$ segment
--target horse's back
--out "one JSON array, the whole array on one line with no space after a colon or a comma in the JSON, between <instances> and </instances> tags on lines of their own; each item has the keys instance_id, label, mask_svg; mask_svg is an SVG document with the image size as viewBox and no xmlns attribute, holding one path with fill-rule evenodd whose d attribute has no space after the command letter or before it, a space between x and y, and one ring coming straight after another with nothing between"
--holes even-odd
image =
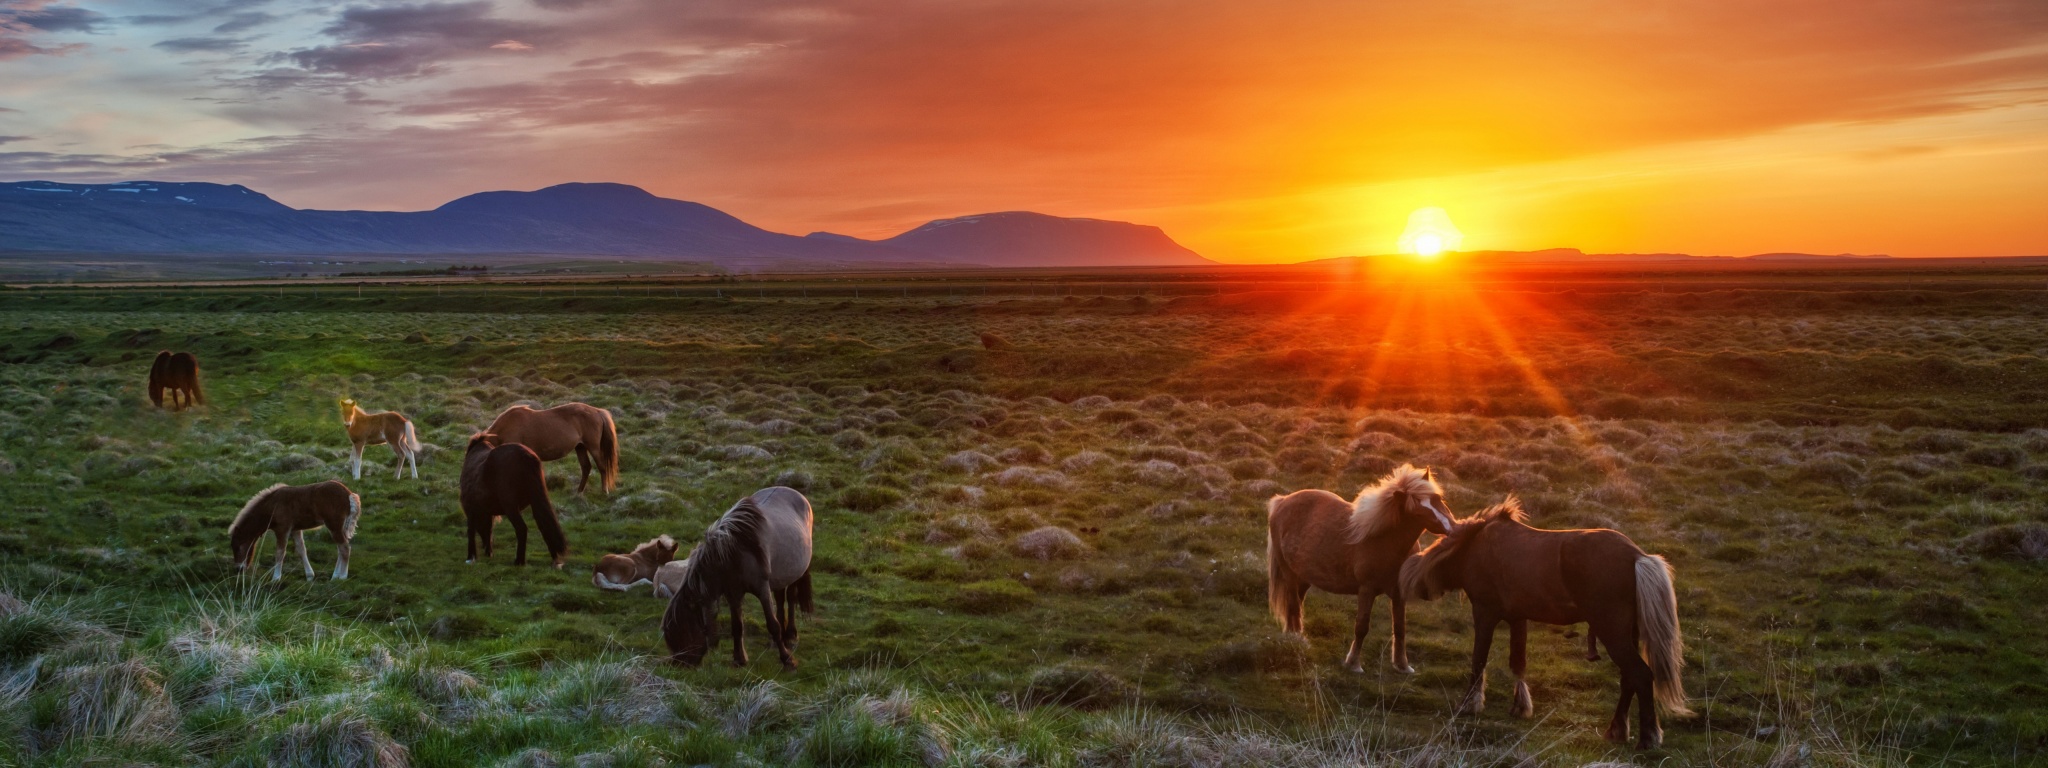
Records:
<instances>
[{"instance_id":1,"label":"horse's back","mask_svg":"<svg viewBox=\"0 0 2048 768\"><path fill-rule=\"evenodd\" d=\"M1572 535L1561 544L1561 569L1564 579L1574 592L1598 600L1625 600L1632 607L1636 586L1636 562L1645 555L1642 549L1624 534L1610 529L1585 529L1566 532Z\"/></svg>"},{"instance_id":2,"label":"horse's back","mask_svg":"<svg viewBox=\"0 0 2048 768\"><path fill-rule=\"evenodd\" d=\"M797 581L809 570L813 552L813 535L814 515L811 505L803 494L791 488L776 486L757 491L749 497L763 517L761 540L770 562L769 578L775 588L779 589Z\"/></svg>"},{"instance_id":3,"label":"horse's back","mask_svg":"<svg viewBox=\"0 0 2048 768\"><path fill-rule=\"evenodd\" d=\"M1269 538L1290 571L1313 587L1341 594L1354 594L1360 586L1353 546L1348 541L1353 504L1332 492L1309 488L1269 500Z\"/></svg>"},{"instance_id":4,"label":"horse's back","mask_svg":"<svg viewBox=\"0 0 2048 768\"><path fill-rule=\"evenodd\" d=\"M609 411L579 402L571 402L544 409L534 409L525 405L515 405L503 410L486 430L497 435L504 442L529 446L544 460L554 460L567 455L579 444L588 444L593 450L601 429L611 421Z\"/></svg>"}]
</instances>

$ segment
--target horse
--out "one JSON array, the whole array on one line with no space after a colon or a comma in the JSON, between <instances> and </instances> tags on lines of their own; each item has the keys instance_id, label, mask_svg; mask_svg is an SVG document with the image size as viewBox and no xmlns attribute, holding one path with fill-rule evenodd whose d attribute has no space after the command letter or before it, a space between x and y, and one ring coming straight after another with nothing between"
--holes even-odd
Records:
<instances>
[{"instance_id":1,"label":"horse","mask_svg":"<svg viewBox=\"0 0 2048 768\"><path fill-rule=\"evenodd\" d=\"M459 482L459 500L468 523L468 564L476 563L479 538L485 558L491 556L493 528L498 517L508 518L513 526L518 540L514 565L526 565L527 529L521 510L530 507L557 570L562 568L567 551L565 536L550 502L545 485L544 465L531 449L523 445L499 444L494 435L486 432L473 435L468 443Z\"/></svg>"},{"instance_id":2,"label":"horse","mask_svg":"<svg viewBox=\"0 0 2048 768\"><path fill-rule=\"evenodd\" d=\"M660 566L655 573L651 590L653 597L664 599L672 598L682 583L689 567L690 560L686 559L672 560Z\"/></svg>"},{"instance_id":3,"label":"horse","mask_svg":"<svg viewBox=\"0 0 2048 768\"><path fill-rule=\"evenodd\" d=\"M592 578L593 585L601 589L624 591L645 584L653 584L658 569L673 560L679 545L670 535L663 534L640 545L628 554L605 554L597 563Z\"/></svg>"},{"instance_id":4,"label":"horse","mask_svg":"<svg viewBox=\"0 0 2048 768\"><path fill-rule=\"evenodd\" d=\"M734 666L747 665L741 603L748 593L756 597L764 610L766 626L785 670L798 666L792 650L797 638L794 610L799 605L806 614L814 611L811 576L813 514L810 503L799 491L778 486L760 490L742 499L708 528L702 542L692 551L660 625L672 661L690 667L697 666L718 641L716 625L717 602L722 597L730 608Z\"/></svg>"},{"instance_id":5,"label":"horse","mask_svg":"<svg viewBox=\"0 0 2048 768\"><path fill-rule=\"evenodd\" d=\"M1457 524L1451 533L1402 564L1401 587L1409 599L1431 600L1447 592L1462 590L1471 604L1475 631L1470 684L1459 711L1472 714L1483 710L1487 658L1496 624L1506 620L1510 631L1510 668L1516 679L1512 716L1532 717L1533 703L1524 677L1528 621L1565 625L1585 622L1620 670L1620 698L1605 738L1624 742L1628 734L1627 716L1632 698L1640 697L1639 749L1656 749L1663 741L1656 710L1660 707L1673 716L1690 716L1681 680L1683 648L1671 568L1661 556L1647 554L1622 533L1606 529L1540 530L1528 526L1519 502L1513 496Z\"/></svg>"},{"instance_id":6,"label":"horse","mask_svg":"<svg viewBox=\"0 0 2048 768\"><path fill-rule=\"evenodd\" d=\"M1324 490L1304 490L1269 499L1267 548L1269 607L1285 632L1303 634L1302 611L1307 591L1312 587L1335 594L1358 596L1353 638L1343 666L1351 672L1363 672L1362 658L1373 606L1379 595L1387 595L1391 603L1392 634L1391 663L1401 673L1414 673L1406 654L1405 602L1397 581L1402 562L1415 551L1420 532L1447 533L1453 521L1432 470L1404 464L1372 485L1362 489L1352 502Z\"/></svg>"},{"instance_id":7,"label":"horse","mask_svg":"<svg viewBox=\"0 0 2048 768\"><path fill-rule=\"evenodd\" d=\"M177 411L196 405L204 405L206 401L199 379L199 367L195 356L187 352L172 352L165 350L158 353L152 365L147 386L147 394L157 408L164 408L166 391L170 394L171 410Z\"/></svg>"},{"instance_id":8,"label":"horse","mask_svg":"<svg viewBox=\"0 0 2048 768\"><path fill-rule=\"evenodd\" d=\"M362 453L368 445L389 444L397 459L394 477L402 480L406 466L410 463L414 480L418 478L416 458L421 449L413 423L402 414L391 411L371 413L363 411L353 398L340 401L342 419L352 445L352 466L355 479L361 479Z\"/></svg>"},{"instance_id":9,"label":"horse","mask_svg":"<svg viewBox=\"0 0 2048 768\"><path fill-rule=\"evenodd\" d=\"M338 555L333 580L344 580L348 577L351 543L361 512L360 498L339 481L330 480L315 484L302 486L273 485L251 497L232 521L229 530L232 554L237 572L245 571L254 562L255 552L265 531L275 534L277 549L272 581L281 581L289 540L296 542L306 577L311 580L314 576L303 531L324 526L337 545Z\"/></svg>"},{"instance_id":10,"label":"horse","mask_svg":"<svg viewBox=\"0 0 2048 768\"><path fill-rule=\"evenodd\" d=\"M500 413L485 431L497 435L501 443L526 445L544 461L553 461L574 452L579 461L582 473L577 492L583 493L594 465L600 475L602 490L608 493L614 489L618 472L618 443L614 421L607 410L578 402L574 402L540 410L517 404Z\"/></svg>"}]
</instances>

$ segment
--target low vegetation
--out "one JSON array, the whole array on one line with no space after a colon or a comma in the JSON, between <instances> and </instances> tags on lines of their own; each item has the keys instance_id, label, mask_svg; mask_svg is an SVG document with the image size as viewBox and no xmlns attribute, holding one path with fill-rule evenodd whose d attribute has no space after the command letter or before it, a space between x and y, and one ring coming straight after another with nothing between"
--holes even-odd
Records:
<instances>
[{"instance_id":1,"label":"low vegetation","mask_svg":"<svg viewBox=\"0 0 2048 768\"><path fill-rule=\"evenodd\" d=\"M654 296L507 298L491 312L475 296L90 293L0 297L0 706L0 764L153 763L307 764L1504 765L1635 761L1677 765L2002 765L2048 747L2048 640L2040 631L2048 567L2048 328L2038 294L1970 284L1907 292L1880 285L1729 285L1725 275L1692 290L1628 293L1565 285L1500 304L1523 360L1493 350L1485 332L1397 344L1364 303L1318 304L1288 293L1132 302L1129 296L689 299ZM1403 460L1436 466L1461 514L1517 492L1541 527L1614 526L1675 566L1697 719L1667 722L1666 750L1642 756L1598 740L1613 701L1611 667L1582 661L1581 628L1538 628L1530 641L1536 719L1507 718L1507 674L1495 674L1492 712L1453 720L1470 644L1465 607L1454 599L1410 608L1412 678L1371 663L1363 676L1340 672L1351 601L1311 595L1306 640L1277 634L1264 605L1264 499L1300 487L1352 491ZM781 675L753 625L754 666L683 671L658 663L660 601L590 588L594 558L669 532L687 545L737 497L770 483L798 487L818 506L817 616L802 618L801 670ZM568 463L549 474L572 549L568 570L464 564L454 479L464 438L506 405L571 400L609 407L618 422L624 467L616 494L575 496ZM348 445L333 406L342 397L412 416L426 445L417 482L370 471L351 484L365 504L349 581L325 579L332 546L310 536L320 580L241 585L230 574L224 526L249 495L269 484L343 477ZM151 410L140 390L150 357L161 347L198 353L212 405L181 415ZM1385 655L1384 608L1372 636Z\"/></svg>"}]
</instances>

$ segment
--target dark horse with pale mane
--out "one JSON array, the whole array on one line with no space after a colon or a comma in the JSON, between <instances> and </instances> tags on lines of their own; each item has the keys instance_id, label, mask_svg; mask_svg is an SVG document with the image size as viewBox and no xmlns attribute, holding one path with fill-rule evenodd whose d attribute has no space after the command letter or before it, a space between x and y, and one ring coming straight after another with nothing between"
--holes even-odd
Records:
<instances>
[{"instance_id":1,"label":"dark horse with pale mane","mask_svg":"<svg viewBox=\"0 0 2048 768\"><path fill-rule=\"evenodd\" d=\"M556 569L562 568L567 551L566 540L545 488L544 465L531 449L522 445L501 445L491 433L478 433L469 440L459 481L459 501L467 519L468 535L468 563L476 563L480 538L484 557L492 554L492 533L498 517L508 518L515 530L517 547L514 565L526 565L527 530L522 511L530 506Z\"/></svg>"},{"instance_id":2,"label":"dark horse with pale mane","mask_svg":"<svg viewBox=\"0 0 2048 768\"><path fill-rule=\"evenodd\" d=\"M1532 620L1557 626L1585 622L1620 670L1620 698L1605 737L1624 742L1628 733L1627 716L1632 698L1640 698L1639 749L1657 749L1663 738L1656 711L1659 706L1674 716L1690 715L1681 681L1683 647L1671 571L1663 557L1645 553L1623 534L1607 529L1541 530L1528 526L1518 500L1511 497L1459 523L1450 533L1407 561L1401 569L1402 587L1409 599L1431 600L1449 591L1463 591L1471 603L1475 633L1470 684L1460 711L1475 714L1484 708L1485 669L1495 626L1505 620L1510 628L1510 667L1517 680L1511 715L1533 716L1533 704L1525 678L1527 623Z\"/></svg>"},{"instance_id":3,"label":"dark horse with pale mane","mask_svg":"<svg viewBox=\"0 0 2048 768\"><path fill-rule=\"evenodd\" d=\"M796 640L795 608L811 613L814 608L811 581L813 514L809 501L797 490L776 486L747 495L708 528L702 542L689 555L684 571L661 621L661 629L672 660L694 668L718 642L716 623L717 603L722 598L730 608L734 665L743 666L749 661L744 646L742 607L744 596L754 595L764 609L766 628L786 670L798 665L792 651Z\"/></svg>"},{"instance_id":4,"label":"dark horse with pale mane","mask_svg":"<svg viewBox=\"0 0 2048 768\"><path fill-rule=\"evenodd\" d=\"M1363 646L1375 600L1383 593L1390 598L1393 633L1391 663L1400 672L1413 673L1405 652L1405 602L1397 580L1403 562L1414 552L1421 532L1448 533L1453 521L1432 471L1404 464L1350 501L1324 490L1305 490L1269 499L1268 548L1269 606L1285 631L1302 634L1302 605L1309 587L1337 594L1358 596L1354 636L1343 665L1351 671L1362 672Z\"/></svg>"},{"instance_id":5,"label":"dark horse with pale mane","mask_svg":"<svg viewBox=\"0 0 2048 768\"><path fill-rule=\"evenodd\" d=\"M159 352L152 365L146 390L149 398L156 407L163 408L168 394L171 410L182 410L191 406L205 404L205 397L199 381L199 367L195 356L187 352L173 353L165 349Z\"/></svg>"},{"instance_id":6,"label":"dark horse with pale mane","mask_svg":"<svg viewBox=\"0 0 2048 768\"><path fill-rule=\"evenodd\" d=\"M303 534L307 530L325 526L339 550L332 579L345 580L348 574L352 538L361 513L360 497L339 481L331 480L305 486L274 485L254 495L232 521L229 532L232 554L237 571L244 571L253 563L257 548L266 532L273 534L276 540L276 558L272 580L281 580L289 542L296 542L306 578L315 577Z\"/></svg>"},{"instance_id":7,"label":"dark horse with pale mane","mask_svg":"<svg viewBox=\"0 0 2048 768\"><path fill-rule=\"evenodd\" d=\"M526 445L543 461L555 461L573 452L577 456L581 469L581 479L577 488L579 494L585 490L591 470L595 468L600 476L602 490L609 494L615 487L618 473L619 447L614 420L608 410L578 402L573 402L538 410L522 405L514 405L501 412L485 431L496 436L498 443Z\"/></svg>"}]
</instances>

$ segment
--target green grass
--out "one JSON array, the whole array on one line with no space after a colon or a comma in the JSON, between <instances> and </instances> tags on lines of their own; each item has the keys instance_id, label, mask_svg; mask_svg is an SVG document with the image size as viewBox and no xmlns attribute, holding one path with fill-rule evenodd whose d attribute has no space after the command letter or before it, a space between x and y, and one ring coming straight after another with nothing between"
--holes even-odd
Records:
<instances>
[{"instance_id":1,"label":"green grass","mask_svg":"<svg viewBox=\"0 0 2048 768\"><path fill-rule=\"evenodd\" d=\"M1914 288L1703 275L1698 290L1656 293L1612 281L1490 289L1526 359L1509 360L1480 333L1398 344L1369 292L1334 302L1288 291L1133 302L1113 296L975 300L967 289L920 298L710 300L671 296L435 295L417 287L364 297L139 291L0 295L0 587L27 604L0 613L0 764L60 765L100 756L164 764L404 757L416 765L543 764L601 752L618 764L1278 765L1315 763L1574 764L1633 755L1597 739L1615 695L1611 665L1585 663L1568 628L1539 628L1530 639L1536 721L1507 718L1508 675L1497 669L1488 714L1451 720L1469 649L1467 609L1456 599L1410 607L1412 678L1370 663L1364 676L1341 672L1350 600L1312 595L1305 643L1276 633L1264 605L1264 498L1296 487L1353 490L1402 460L1439 466L1461 513L1518 492L1542 527L1614 526L1675 565L1699 719L1666 722L1669 764L1749 764L1805 749L1819 764L2003 764L2048 745L2048 639L2041 634L2048 545L2048 424L2048 305L1990 275ZM662 532L688 543L740 495L776 482L800 488L818 505L817 615L803 618L798 672L781 674L750 607L752 666L684 671L657 665L659 600L592 589L589 565ZM509 567L509 525L495 561L465 567L454 452L505 405L571 399L611 408L625 449L618 492L575 496L571 462L549 468L573 551L566 571ZM349 582L327 582L333 547L313 533L316 581L236 587L227 562L225 523L256 489L342 476L366 504ZM360 481L346 479L337 399L410 413L434 450L416 480L393 481L381 447ZM197 352L213 405L184 415L150 410L139 389L157 348ZM136 728L65 714L83 689ZM1386 656L1384 602L1371 637L1374 661Z\"/></svg>"}]
</instances>

